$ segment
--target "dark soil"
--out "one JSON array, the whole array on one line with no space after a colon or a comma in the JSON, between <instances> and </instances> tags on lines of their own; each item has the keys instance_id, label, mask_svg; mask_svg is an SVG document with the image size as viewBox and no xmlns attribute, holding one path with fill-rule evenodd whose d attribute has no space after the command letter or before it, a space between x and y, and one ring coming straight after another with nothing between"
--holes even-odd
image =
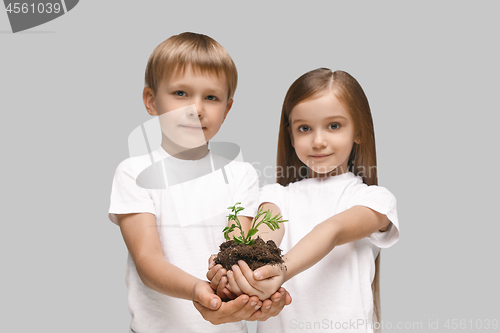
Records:
<instances>
[{"instance_id":1,"label":"dark soil","mask_svg":"<svg viewBox=\"0 0 500 333\"><path fill-rule=\"evenodd\" d=\"M266 242L259 237L257 237L254 244L251 246L243 244L238 244L233 240L226 241L220 245L220 251L213 261L217 264L221 264L226 270L232 270L232 266L238 264L238 260L242 260L246 262L253 271L258 268L268 264L273 265L278 265L284 263L281 253L283 251L277 247L274 241L270 240Z\"/></svg>"}]
</instances>

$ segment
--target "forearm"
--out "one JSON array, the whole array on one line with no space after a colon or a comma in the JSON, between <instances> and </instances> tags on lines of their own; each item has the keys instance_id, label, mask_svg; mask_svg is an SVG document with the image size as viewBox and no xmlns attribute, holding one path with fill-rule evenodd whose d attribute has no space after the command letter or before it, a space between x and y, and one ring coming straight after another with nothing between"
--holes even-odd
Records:
<instances>
[{"instance_id":1,"label":"forearm","mask_svg":"<svg viewBox=\"0 0 500 333\"><path fill-rule=\"evenodd\" d=\"M153 214L147 213L136 213L134 214L121 214L117 216L122 234L126 245L135 265L140 278L147 287L164 294L174 297L192 300L193 287L200 280L171 264L165 260L157 229L156 218Z\"/></svg>"},{"instance_id":2,"label":"forearm","mask_svg":"<svg viewBox=\"0 0 500 333\"><path fill-rule=\"evenodd\" d=\"M285 281L313 266L323 258L330 252L331 252L338 242L336 237L339 233L339 225L332 223L325 223L326 221L316 226L304 237L288 252L283 256L284 264L287 268L285 272Z\"/></svg>"},{"instance_id":3,"label":"forearm","mask_svg":"<svg viewBox=\"0 0 500 333\"><path fill-rule=\"evenodd\" d=\"M386 229L390 222L386 216L363 206L356 206L333 216L314 227L313 230L300 240L288 253L284 255L285 264L287 268L285 275L285 281L314 265L329 253L334 247L366 237L377 231Z\"/></svg>"},{"instance_id":4,"label":"forearm","mask_svg":"<svg viewBox=\"0 0 500 333\"><path fill-rule=\"evenodd\" d=\"M152 255L148 256L144 256L137 260L136 267L139 275L146 287L166 295L183 299L192 300L193 292L196 283L200 282L201 280L191 275L174 265L165 260L162 256L157 256Z\"/></svg>"}]
</instances>

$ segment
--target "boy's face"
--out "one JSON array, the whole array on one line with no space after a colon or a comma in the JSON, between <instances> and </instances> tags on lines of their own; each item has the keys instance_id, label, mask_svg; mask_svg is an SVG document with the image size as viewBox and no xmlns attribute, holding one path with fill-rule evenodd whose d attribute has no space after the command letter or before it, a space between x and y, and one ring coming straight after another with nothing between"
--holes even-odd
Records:
<instances>
[{"instance_id":1,"label":"boy's face","mask_svg":"<svg viewBox=\"0 0 500 333\"><path fill-rule=\"evenodd\" d=\"M161 81L155 95L149 87L144 88L143 98L146 108L151 115L158 115L163 133L162 146L171 154L184 150L202 146L215 136L223 122L232 105L232 99L228 101L228 94L227 83L224 76L218 77L214 74L202 73L194 70L189 65L182 74L175 75Z\"/></svg>"}]
</instances>

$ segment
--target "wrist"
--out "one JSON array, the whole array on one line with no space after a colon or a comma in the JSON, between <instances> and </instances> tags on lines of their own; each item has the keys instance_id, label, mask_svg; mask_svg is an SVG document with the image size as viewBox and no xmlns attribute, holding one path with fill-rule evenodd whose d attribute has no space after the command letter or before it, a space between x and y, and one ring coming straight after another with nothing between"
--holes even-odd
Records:
<instances>
[{"instance_id":1,"label":"wrist","mask_svg":"<svg viewBox=\"0 0 500 333\"><path fill-rule=\"evenodd\" d=\"M285 254L285 256L283 256L284 263L283 264L284 268L282 270L283 273L282 274L283 279L282 283L284 283L290 279L296 274L294 271L293 263L289 260L288 259Z\"/></svg>"}]
</instances>

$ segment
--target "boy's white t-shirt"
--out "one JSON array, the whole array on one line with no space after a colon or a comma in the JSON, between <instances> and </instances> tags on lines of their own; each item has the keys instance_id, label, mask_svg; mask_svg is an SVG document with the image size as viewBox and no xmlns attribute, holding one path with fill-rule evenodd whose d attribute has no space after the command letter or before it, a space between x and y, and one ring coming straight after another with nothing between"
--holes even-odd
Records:
<instances>
[{"instance_id":1,"label":"boy's white t-shirt","mask_svg":"<svg viewBox=\"0 0 500 333\"><path fill-rule=\"evenodd\" d=\"M117 167L113 181L109 214L111 221L117 224L116 214L141 213L150 213L155 215L160 240L165 260L198 278L206 280L209 255L219 252L219 245L225 241L222 230L227 224L228 207L240 202L245 209L240 215L253 217L257 210L257 203L259 190L257 173L251 164L238 161L229 161L210 152L201 160L181 160L172 157L161 147L150 155L128 158ZM167 296L146 287L140 278L129 252L127 262L126 275L129 309L132 317L130 331L142 333L177 332L246 332L246 326L244 321L219 325L214 325L205 320L190 301Z\"/></svg>"},{"instance_id":2,"label":"boy's white t-shirt","mask_svg":"<svg viewBox=\"0 0 500 333\"><path fill-rule=\"evenodd\" d=\"M278 184L264 186L260 192L259 203L269 202L275 204L280 208L283 218L290 221L284 223L285 233L280 248L286 253L317 225L334 215L357 205L365 206L386 215L392 223L387 231L374 233L368 237L336 247L317 264L289 280L283 285L291 295L293 300L291 305L285 307L279 315L258 324L258 333L301 332L373 332L373 299L371 286L375 271L375 259L381 248L391 247L399 239L399 227L396 208L396 199L387 189L377 186L367 186L360 178L349 172L337 176L325 178L311 178L292 183L285 187Z\"/></svg>"}]
</instances>

